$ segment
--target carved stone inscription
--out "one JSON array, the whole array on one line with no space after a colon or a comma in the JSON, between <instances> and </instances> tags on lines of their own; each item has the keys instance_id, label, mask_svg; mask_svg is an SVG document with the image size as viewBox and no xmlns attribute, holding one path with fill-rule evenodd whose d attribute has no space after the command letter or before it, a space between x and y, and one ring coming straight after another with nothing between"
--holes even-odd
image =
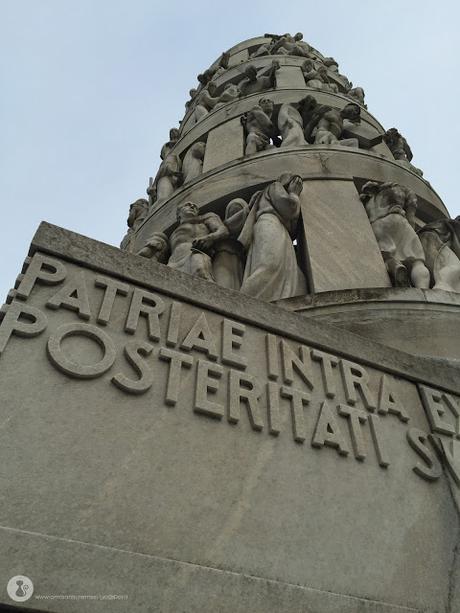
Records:
<instances>
[{"instance_id":1,"label":"carved stone inscription","mask_svg":"<svg viewBox=\"0 0 460 613\"><path fill-rule=\"evenodd\" d=\"M100 385L109 385L132 397L150 393L153 420L158 410L188 410L199 417L226 422L230 427L251 430L259 436L292 437L293 443L336 454L338 461L372 462L387 471L399 458L389 451L388 434L414 450L413 472L429 482L438 479L444 462L460 486L460 471L457 467L460 443L460 401L451 394L420 385L421 400L405 392L409 387L415 392L413 384L355 362L247 324L224 317L212 312L36 252L21 278L13 302L2 309L4 315L0 328L0 363L8 359L9 345L15 337L31 338L41 336L34 346L62 376L83 380L98 379ZM425 432L411 424L411 415L423 413L422 402L432 433Z\"/></svg>"}]
</instances>

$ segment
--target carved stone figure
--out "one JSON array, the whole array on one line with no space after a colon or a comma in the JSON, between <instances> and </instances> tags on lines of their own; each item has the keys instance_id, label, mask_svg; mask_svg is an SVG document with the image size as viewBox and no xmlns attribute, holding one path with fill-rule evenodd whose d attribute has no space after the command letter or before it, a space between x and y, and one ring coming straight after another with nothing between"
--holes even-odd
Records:
<instances>
[{"instance_id":1,"label":"carved stone figure","mask_svg":"<svg viewBox=\"0 0 460 613\"><path fill-rule=\"evenodd\" d=\"M278 113L278 127L282 138L281 147L297 147L307 145L307 143L304 137L302 117L297 109L293 104L286 103L282 104Z\"/></svg>"},{"instance_id":2,"label":"carved stone figure","mask_svg":"<svg viewBox=\"0 0 460 613\"><path fill-rule=\"evenodd\" d=\"M147 200L143 198L137 200L130 205L128 218L127 220L128 230L126 234L123 238L120 244L121 249L131 253L133 252L135 233L136 230L147 216L149 209L149 204Z\"/></svg>"},{"instance_id":3,"label":"carved stone figure","mask_svg":"<svg viewBox=\"0 0 460 613\"><path fill-rule=\"evenodd\" d=\"M265 68L258 72L256 67L251 64L246 67L243 74L243 79L238 85L240 91L242 96L246 96L252 94L275 88L276 84L275 75L279 67L279 64L275 59L268 68Z\"/></svg>"},{"instance_id":4,"label":"carved stone figure","mask_svg":"<svg viewBox=\"0 0 460 613\"><path fill-rule=\"evenodd\" d=\"M154 181L154 186L156 190L157 201L158 201L168 198L182 182L181 163L180 159L176 154L170 153L163 161L161 164Z\"/></svg>"},{"instance_id":5,"label":"carved stone figure","mask_svg":"<svg viewBox=\"0 0 460 613\"><path fill-rule=\"evenodd\" d=\"M395 286L402 287L409 286L409 279L414 287L428 289L430 284L430 274L425 264L425 254L420 240L415 231L415 212L417 204L417 197L413 191L396 183L386 183L380 184L370 181L363 186L360 198L364 205L389 274Z\"/></svg>"},{"instance_id":6,"label":"carved stone figure","mask_svg":"<svg viewBox=\"0 0 460 613\"><path fill-rule=\"evenodd\" d=\"M187 112L195 100L195 99L198 94L198 89L193 88L189 90L190 99L185 103L185 106Z\"/></svg>"},{"instance_id":7,"label":"carved stone figure","mask_svg":"<svg viewBox=\"0 0 460 613\"><path fill-rule=\"evenodd\" d=\"M198 103L197 103L192 112L190 118L190 125L192 126L199 122L204 117L208 114L208 110L202 105Z\"/></svg>"},{"instance_id":8,"label":"carved stone figure","mask_svg":"<svg viewBox=\"0 0 460 613\"><path fill-rule=\"evenodd\" d=\"M237 239L243 227L249 213L249 207L246 201L241 198L236 198L227 205L225 212L224 223L228 230L228 237L219 240L215 244L215 255L213 261L213 272L216 283L224 287L236 290L240 289L243 277L243 264L245 256L243 246Z\"/></svg>"},{"instance_id":9,"label":"carved stone figure","mask_svg":"<svg viewBox=\"0 0 460 613\"><path fill-rule=\"evenodd\" d=\"M216 109L230 102L232 102L239 98L241 93L237 85L230 83L225 86L223 91L219 97L218 102L215 106Z\"/></svg>"},{"instance_id":10,"label":"carved stone figure","mask_svg":"<svg viewBox=\"0 0 460 613\"><path fill-rule=\"evenodd\" d=\"M355 100L365 108L367 108L367 105L365 103L365 93L362 87L355 87L350 89L349 89L347 93L347 96Z\"/></svg>"},{"instance_id":11,"label":"carved stone figure","mask_svg":"<svg viewBox=\"0 0 460 613\"><path fill-rule=\"evenodd\" d=\"M177 270L200 277L209 281L214 281L212 269L212 260L213 246L216 241L227 236L229 232L219 216L212 212L199 215L197 205L191 202L186 202L177 206L177 217L179 224L170 237L171 254L168 262L168 266Z\"/></svg>"},{"instance_id":12,"label":"carved stone figure","mask_svg":"<svg viewBox=\"0 0 460 613\"><path fill-rule=\"evenodd\" d=\"M322 61L325 66L329 68L332 72L339 74L339 69L338 71L339 66L336 60L332 57L324 57Z\"/></svg>"},{"instance_id":13,"label":"carved stone figure","mask_svg":"<svg viewBox=\"0 0 460 613\"><path fill-rule=\"evenodd\" d=\"M200 83L204 86L212 80L224 72L228 68L228 64L230 57L230 55L228 51L222 53L218 61L212 65L202 74L197 76Z\"/></svg>"},{"instance_id":14,"label":"carved stone figure","mask_svg":"<svg viewBox=\"0 0 460 613\"><path fill-rule=\"evenodd\" d=\"M171 152L175 145L179 139L180 133L179 129L175 128L172 128L169 133L170 140L162 146L160 154L161 160L165 160Z\"/></svg>"},{"instance_id":15,"label":"carved stone figure","mask_svg":"<svg viewBox=\"0 0 460 613\"><path fill-rule=\"evenodd\" d=\"M407 141L399 132L396 128L392 128L387 131L383 137L383 139L388 146L394 157L397 160L412 161L413 155L409 145L408 145Z\"/></svg>"},{"instance_id":16,"label":"carved stone figure","mask_svg":"<svg viewBox=\"0 0 460 613\"><path fill-rule=\"evenodd\" d=\"M345 139L341 138L344 127L344 120L348 120L354 123L359 123L360 119L360 107L354 103L349 103L340 111L326 105L318 105L313 97L306 97L313 99L309 101L309 115L307 123L304 115L304 131L306 140L315 144L322 145L333 145L338 144L345 146L358 147L359 143L357 138L351 138ZM305 113L305 98L302 105Z\"/></svg>"},{"instance_id":17,"label":"carved stone figure","mask_svg":"<svg viewBox=\"0 0 460 613\"><path fill-rule=\"evenodd\" d=\"M286 173L263 189L255 193L249 204L250 212L240 235L239 240L248 252L241 291L263 300L271 301L302 294L306 292L305 278L298 265L293 242L300 213L299 195L304 187L301 177Z\"/></svg>"},{"instance_id":18,"label":"carved stone figure","mask_svg":"<svg viewBox=\"0 0 460 613\"><path fill-rule=\"evenodd\" d=\"M270 140L275 138L275 129L271 119L274 107L273 102L267 98L261 98L258 105L255 106L249 111L241 117L241 121L245 128L247 134L246 138L245 155L252 155L258 152L272 147Z\"/></svg>"},{"instance_id":19,"label":"carved stone figure","mask_svg":"<svg viewBox=\"0 0 460 613\"><path fill-rule=\"evenodd\" d=\"M438 289L460 293L460 215L454 219L440 219L425 225L418 232L425 254L426 260L426 264L431 274L433 289Z\"/></svg>"},{"instance_id":20,"label":"carved stone figure","mask_svg":"<svg viewBox=\"0 0 460 613\"><path fill-rule=\"evenodd\" d=\"M249 57L250 59L264 56L271 55L273 47L274 47L276 40L272 38L272 40L268 43L263 44L259 46L256 50L251 53Z\"/></svg>"},{"instance_id":21,"label":"carved stone figure","mask_svg":"<svg viewBox=\"0 0 460 613\"><path fill-rule=\"evenodd\" d=\"M160 263L166 264L169 254L169 241L166 235L161 232L154 232L148 239L145 245L138 251L137 255L150 259L154 259Z\"/></svg>"},{"instance_id":22,"label":"carved stone figure","mask_svg":"<svg viewBox=\"0 0 460 613\"><path fill-rule=\"evenodd\" d=\"M325 91L329 91L333 93L338 93L339 90L337 84L331 82L328 76L326 66L320 65L316 70L312 60L306 60L302 67L302 69L307 87L318 89Z\"/></svg>"},{"instance_id":23,"label":"carved stone figure","mask_svg":"<svg viewBox=\"0 0 460 613\"><path fill-rule=\"evenodd\" d=\"M423 171L419 169L411 164L413 156L411 149L407 141L399 132L396 128L391 128L384 134L383 139L389 148L395 159L403 165L408 167L421 176L423 175Z\"/></svg>"},{"instance_id":24,"label":"carved stone figure","mask_svg":"<svg viewBox=\"0 0 460 613\"><path fill-rule=\"evenodd\" d=\"M311 47L306 42L302 40L304 34L298 33L293 36L286 34L276 41L271 50L271 55L290 55L304 57L310 57Z\"/></svg>"},{"instance_id":25,"label":"carved stone figure","mask_svg":"<svg viewBox=\"0 0 460 613\"><path fill-rule=\"evenodd\" d=\"M184 157L182 165L183 183L190 181L198 176L202 173L203 163L206 145L204 142L199 141L193 144L188 150Z\"/></svg>"},{"instance_id":26,"label":"carved stone figure","mask_svg":"<svg viewBox=\"0 0 460 613\"><path fill-rule=\"evenodd\" d=\"M149 177L149 185L146 190L146 192L148 196L148 201L149 207L152 207L155 202L157 199L157 195L156 188L155 186L153 177Z\"/></svg>"}]
</instances>

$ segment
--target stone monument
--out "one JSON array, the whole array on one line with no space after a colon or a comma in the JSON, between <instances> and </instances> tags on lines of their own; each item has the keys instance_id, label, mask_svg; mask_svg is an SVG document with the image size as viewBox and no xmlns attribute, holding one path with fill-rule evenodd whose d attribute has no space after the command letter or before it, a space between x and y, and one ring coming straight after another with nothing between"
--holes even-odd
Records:
<instances>
[{"instance_id":1,"label":"stone monument","mask_svg":"<svg viewBox=\"0 0 460 613\"><path fill-rule=\"evenodd\" d=\"M0 609L65 613L103 611L234 613L452 613L460 611L460 218L451 220L445 206L421 171L412 164L412 150L397 128L384 129L364 103L364 91L341 74L337 62L313 48L299 34L264 35L232 46L198 77L179 128L172 128L144 198L133 199L121 250L43 222L37 230L24 265L1 310L0 341L1 426L0 581L4 585Z\"/></svg>"}]
</instances>

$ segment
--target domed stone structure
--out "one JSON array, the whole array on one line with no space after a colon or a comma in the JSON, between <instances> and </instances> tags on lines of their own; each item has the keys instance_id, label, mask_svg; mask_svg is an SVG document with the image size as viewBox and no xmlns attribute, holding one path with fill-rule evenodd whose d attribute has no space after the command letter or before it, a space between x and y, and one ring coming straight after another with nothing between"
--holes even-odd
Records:
<instances>
[{"instance_id":1,"label":"domed stone structure","mask_svg":"<svg viewBox=\"0 0 460 613\"><path fill-rule=\"evenodd\" d=\"M95 611L91 598L75 600L65 595L98 595L108 611L231 613L270 613L308 611L319 613L452 613L459 609L460 396L459 343L460 271L460 219L451 220L443 203L419 169L412 165L411 147L396 128L384 129L366 106L364 92L340 73L337 62L312 48L299 33L258 37L233 46L200 75L179 127L171 129L145 197L135 200L129 208L128 231L118 249L43 222L38 229L22 271L0 312L0 385L4 395L0 413L0 464L4 495L0 500L0 582L28 579L34 589L23 597L31 610L64 613ZM4 593L1 608L12 603Z\"/></svg>"}]
</instances>

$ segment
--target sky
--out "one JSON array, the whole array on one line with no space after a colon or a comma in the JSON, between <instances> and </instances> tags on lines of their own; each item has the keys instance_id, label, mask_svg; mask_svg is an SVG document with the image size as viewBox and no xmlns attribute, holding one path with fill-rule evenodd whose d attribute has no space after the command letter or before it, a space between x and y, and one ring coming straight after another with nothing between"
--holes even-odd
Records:
<instances>
[{"instance_id":1,"label":"sky","mask_svg":"<svg viewBox=\"0 0 460 613\"><path fill-rule=\"evenodd\" d=\"M117 0L0 0L0 195L4 220L0 227L0 299L12 288L39 222L44 220L110 244L118 245L125 232L129 204L145 194L149 176L154 176L159 164L159 152L170 131L183 116L189 89L196 85L196 75L205 69L226 49L243 40L267 33L304 32L304 39L325 55L332 56L340 63L340 71L356 85L364 87L368 109L386 128L397 127L406 137L414 154L413 163L422 170L453 216L460 214L460 199L457 195L459 124L455 119L460 92L459 78L460 38L458 34L460 7L456 0L333 0L241 1Z\"/></svg>"}]
</instances>

